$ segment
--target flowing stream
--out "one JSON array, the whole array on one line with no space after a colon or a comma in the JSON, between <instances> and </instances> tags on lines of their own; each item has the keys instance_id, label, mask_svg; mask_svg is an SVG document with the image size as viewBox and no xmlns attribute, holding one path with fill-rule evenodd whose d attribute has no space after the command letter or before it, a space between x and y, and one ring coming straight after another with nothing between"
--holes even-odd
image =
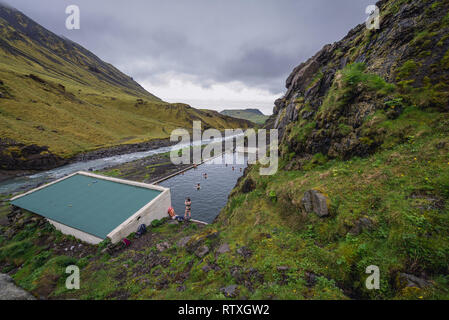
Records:
<instances>
[{"instance_id":1,"label":"flowing stream","mask_svg":"<svg viewBox=\"0 0 449 320\"><path fill-rule=\"evenodd\" d=\"M27 176L18 177L1 182L0 183L0 194L9 195L14 193L27 191L47 182L64 177L78 171L85 171L89 170L94 171L144 158L150 156L169 152L172 150L179 150L194 145L196 145L221 142L226 140L235 138L237 136L231 136L225 138L210 140L195 141L189 144L178 144L174 146L163 147L142 152L138 152L120 155L104 158L94 160L84 161L73 163L50 170Z\"/></svg>"}]
</instances>

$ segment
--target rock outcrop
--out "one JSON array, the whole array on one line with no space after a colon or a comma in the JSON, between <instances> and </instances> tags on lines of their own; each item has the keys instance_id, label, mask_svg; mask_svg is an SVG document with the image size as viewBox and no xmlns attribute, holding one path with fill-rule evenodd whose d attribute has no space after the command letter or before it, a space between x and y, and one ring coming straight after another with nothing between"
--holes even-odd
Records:
<instances>
[{"instance_id":1,"label":"rock outcrop","mask_svg":"<svg viewBox=\"0 0 449 320\"><path fill-rule=\"evenodd\" d=\"M304 209L307 213L315 212L318 216L323 217L329 215L328 202L328 198L324 195L316 190L310 190L306 191L301 201L302 205Z\"/></svg>"},{"instance_id":2,"label":"rock outcrop","mask_svg":"<svg viewBox=\"0 0 449 320\"><path fill-rule=\"evenodd\" d=\"M15 285L15 284L12 278L8 275L4 274L0 274L0 300L36 300L36 298L29 293L23 289Z\"/></svg>"},{"instance_id":3,"label":"rock outcrop","mask_svg":"<svg viewBox=\"0 0 449 320\"><path fill-rule=\"evenodd\" d=\"M329 158L337 158L348 159L354 156L366 156L375 152L385 141L387 132L383 129L373 126L373 115L382 109L390 119L397 118L403 110L403 104L445 111L449 110L449 80L447 76L449 40L447 36L449 25L445 17L449 9L449 3L442 1L423 1L413 0L406 3L390 0L385 0L377 2L381 15L380 30L368 30L364 24L360 24L349 32L341 41L324 46L316 55L296 67L286 81L287 91L283 97L275 101L274 114L267 122L266 127L278 129L282 140L280 150L282 156L289 157L289 161L296 165L286 166L293 170L301 168L301 160L308 156L320 153Z\"/></svg>"},{"instance_id":4,"label":"rock outcrop","mask_svg":"<svg viewBox=\"0 0 449 320\"><path fill-rule=\"evenodd\" d=\"M11 170L47 170L64 164L67 161L53 154L49 151L47 146L27 145L8 139L4 139L0 138L0 169Z\"/></svg>"}]
</instances>

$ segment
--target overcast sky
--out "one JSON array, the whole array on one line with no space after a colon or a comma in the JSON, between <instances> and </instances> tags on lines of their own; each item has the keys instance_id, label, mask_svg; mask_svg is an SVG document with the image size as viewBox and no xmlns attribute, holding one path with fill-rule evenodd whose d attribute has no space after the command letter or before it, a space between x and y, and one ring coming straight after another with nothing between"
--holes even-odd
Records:
<instances>
[{"instance_id":1,"label":"overcast sky","mask_svg":"<svg viewBox=\"0 0 449 320\"><path fill-rule=\"evenodd\" d=\"M353 27L366 19L365 9L368 4L375 4L374 0L127 0L3 0L57 34L65 36L83 46L132 77L150 92L168 102L183 102L199 108L218 109L257 107L267 114L271 114L274 100L285 92L285 81L293 68L314 54L325 44L340 40ZM65 8L72 4L78 5L81 13L81 30L66 30L65 25Z\"/></svg>"}]
</instances>

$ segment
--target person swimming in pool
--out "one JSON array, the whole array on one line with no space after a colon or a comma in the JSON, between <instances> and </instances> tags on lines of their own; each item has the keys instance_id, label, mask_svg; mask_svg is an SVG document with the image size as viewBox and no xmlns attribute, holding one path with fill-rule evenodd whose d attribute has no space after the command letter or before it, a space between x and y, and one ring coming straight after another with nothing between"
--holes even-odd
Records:
<instances>
[{"instance_id":1,"label":"person swimming in pool","mask_svg":"<svg viewBox=\"0 0 449 320\"><path fill-rule=\"evenodd\" d=\"M208 176L207 173L204 173L203 175L206 180Z\"/></svg>"},{"instance_id":2,"label":"person swimming in pool","mask_svg":"<svg viewBox=\"0 0 449 320\"><path fill-rule=\"evenodd\" d=\"M191 200L188 196L188 198L186 198L185 203L185 214L184 219L189 220L191 219Z\"/></svg>"},{"instance_id":3,"label":"person swimming in pool","mask_svg":"<svg viewBox=\"0 0 449 320\"><path fill-rule=\"evenodd\" d=\"M199 182L196 186L196 189L199 190L201 189L200 183Z\"/></svg>"}]
</instances>

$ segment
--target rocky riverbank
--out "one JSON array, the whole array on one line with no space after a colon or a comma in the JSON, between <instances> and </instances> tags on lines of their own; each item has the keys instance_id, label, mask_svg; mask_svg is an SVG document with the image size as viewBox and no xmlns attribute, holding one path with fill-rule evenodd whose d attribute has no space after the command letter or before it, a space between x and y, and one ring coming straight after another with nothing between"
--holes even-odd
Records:
<instances>
[{"instance_id":1,"label":"rocky riverbank","mask_svg":"<svg viewBox=\"0 0 449 320\"><path fill-rule=\"evenodd\" d=\"M29 175L41 171L50 170L65 165L76 162L93 160L131 153L138 152L142 152L169 146L174 144L168 139L159 139L137 144L130 144L122 145L90 151L84 152L67 159L59 157L51 153L46 146L42 147L34 145L27 146L9 139L0 139L0 182L20 176Z\"/></svg>"},{"instance_id":2,"label":"rocky riverbank","mask_svg":"<svg viewBox=\"0 0 449 320\"><path fill-rule=\"evenodd\" d=\"M96 172L97 173L114 177L147 183L153 183L165 177L177 172L191 167L191 164L184 164L176 165L171 162L169 153L155 155L123 164L112 166Z\"/></svg>"}]
</instances>

